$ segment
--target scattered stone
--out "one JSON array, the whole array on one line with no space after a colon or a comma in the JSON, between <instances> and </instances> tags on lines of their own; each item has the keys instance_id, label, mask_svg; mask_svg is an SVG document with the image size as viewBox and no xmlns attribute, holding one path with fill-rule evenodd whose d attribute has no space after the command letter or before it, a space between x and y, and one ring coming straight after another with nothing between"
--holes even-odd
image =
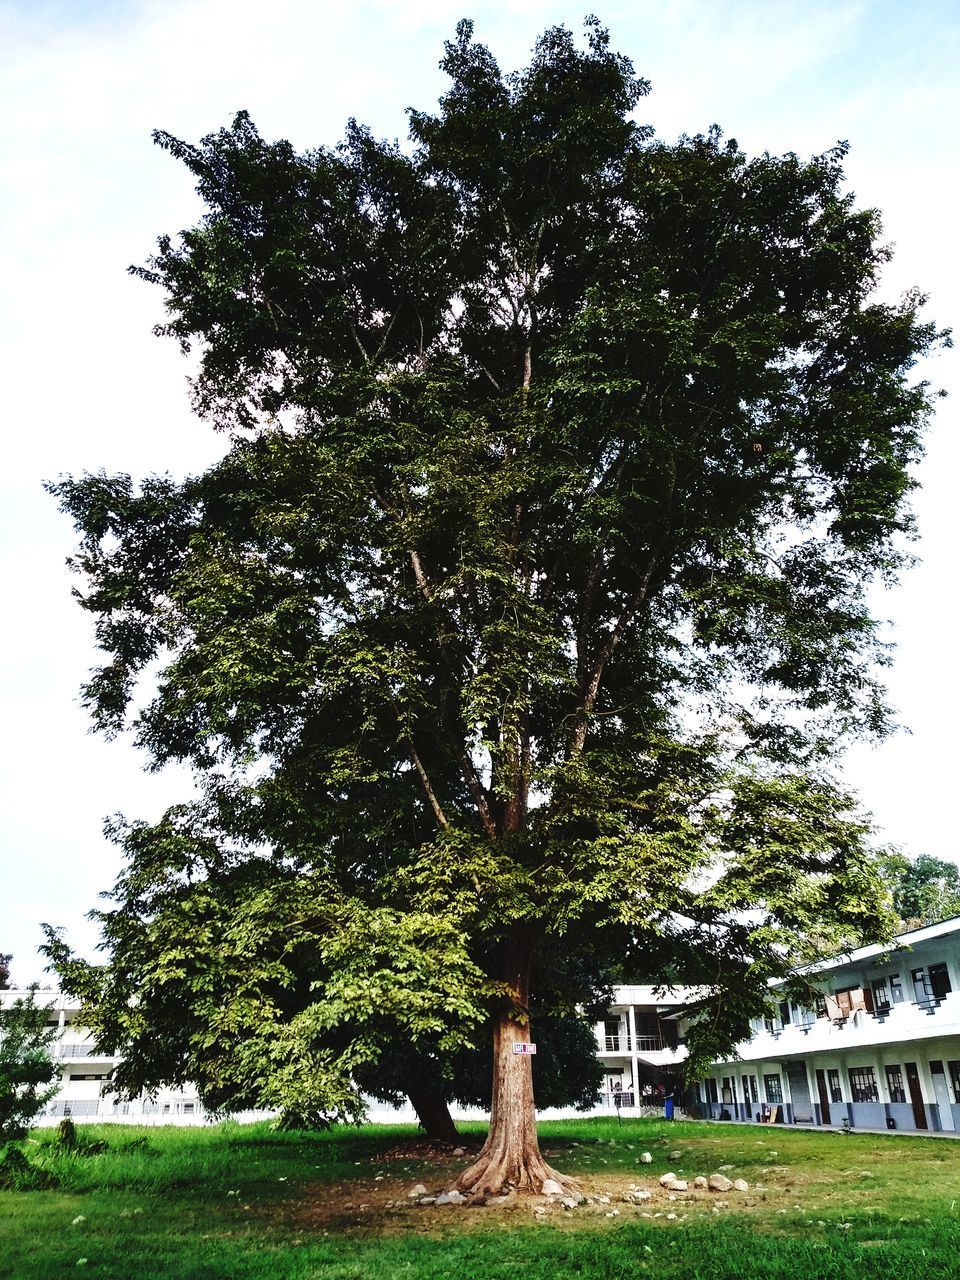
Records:
<instances>
[{"instance_id":1,"label":"scattered stone","mask_svg":"<svg viewBox=\"0 0 960 1280\"><path fill-rule=\"evenodd\" d=\"M620 1209L613 1209L605 1214L606 1217L609 1218L620 1215Z\"/></svg>"},{"instance_id":2,"label":"scattered stone","mask_svg":"<svg viewBox=\"0 0 960 1280\"><path fill-rule=\"evenodd\" d=\"M652 1199L652 1193L644 1189L633 1188L622 1194L621 1198L623 1202L637 1204L643 1203Z\"/></svg>"},{"instance_id":3,"label":"scattered stone","mask_svg":"<svg viewBox=\"0 0 960 1280\"><path fill-rule=\"evenodd\" d=\"M607 1205L611 1203L611 1197L605 1194L601 1194L596 1197L596 1202L600 1204L605 1204Z\"/></svg>"},{"instance_id":4,"label":"scattered stone","mask_svg":"<svg viewBox=\"0 0 960 1280\"><path fill-rule=\"evenodd\" d=\"M423 1183L417 1183L408 1191L407 1196L410 1199L415 1199L428 1195L428 1188Z\"/></svg>"},{"instance_id":5,"label":"scattered stone","mask_svg":"<svg viewBox=\"0 0 960 1280\"><path fill-rule=\"evenodd\" d=\"M565 1194L564 1189L559 1182L554 1179L549 1178L544 1181L541 1189L541 1193L546 1196L562 1196Z\"/></svg>"},{"instance_id":6,"label":"scattered stone","mask_svg":"<svg viewBox=\"0 0 960 1280\"><path fill-rule=\"evenodd\" d=\"M651 1152L646 1151L641 1154L639 1158L641 1163L647 1164L652 1163L653 1158Z\"/></svg>"},{"instance_id":7,"label":"scattered stone","mask_svg":"<svg viewBox=\"0 0 960 1280\"><path fill-rule=\"evenodd\" d=\"M434 1205L437 1201L437 1197L432 1195L428 1195L420 1198L417 1202L420 1205L425 1206Z\"/></svg>"},{"instance_id":8,"label":"scattered stone","mask_svg":"<svg viewBox=\"0 0 960 1280\"><path fill-rule=\"evenodd\" d=\"M671 1162L678 1161L682 1159L682 1152L676 1150L670 1152L668 1157Z\"/></svg>"},{"instance_id":9,"label":"scattered stone","mask_svg":"<svg viewBox=\"0 0 960 1280\"><path fill-rule=\"evenodd\" d=\"M728 1164L721 1164L719 1167L720 1171L725 1172L732 1170L735 1166L732 1164L726 1163Z\"/></svg>"},{"instance_id":10,"label":"scattered stone","mask_svg":"<svg viewBox=\"0 0 960 1280\"><path fill-rule=\"evenodd\" d=\"M660 1177L659 1184L664 1187L670 1186L672 1184L677 1180L676 1175L672 1172L667 1172Z\"/></svg>"},{"instance_id":11,"label":"scattered stone","mask_svg":"<svg viewBox=\"0 0 960 1280\"><path fill-rule=\"evenodd\" d=\"M452 1156L457 1157L461 1157L466 1155L466 1149L462 1147L458 1147L452 1150Z\"/></svg>"},{"instance_id":12,"label":"scattered stone","mask_svg":"<svg viewBox=\"0 0 960 1280\"><path fill-rule=\"evenodd\" d=\"M697 1189L706 1189L708 1185L706 1177L699 1175L693 1179L693 1187Z\"/></svg>"},{"instance_id":13,"label":"scattered stone","mask_svg":"<svg viewBox=\"0 0 960 1280\"><path fill-rule=\"evenodd\" d=\"M719 1173L715 1173L710 1175L707 1181L709 1189L716 1192L729 1192L733 1187L733 1182L723 1174Z\"/></svg>"},{"instance_id":14,"label":"scattered stone","mask_svg":"<svg viewBox=\"0 0 960 1280\"><path fill-rule=\"evenodd\" d=\"M78 1215L72 1220L71 1225L74 1226L78 1226L84 1224L88 1219L83 1215Z\"/></svg>"},{"instance_id":15,"label":"scattered stone","mask_svg":"<svg viewBox=\"0 0 960 1280\"><path fill-rule=\"evenodd\" d=\"M437 1206L452 1205L459 1205L464 1203L465 1198L456 1188L438 1195L435 1202Z\"/></svg>"},{"instance_id":16,"label":"scattered stone","mask_svg":"<svg viewBox=\"0 0 960 1280\"><path fill-rule=\"evenodd\" d=\"M677 1220L677 1214L672 1212L666 1214L666 1220Z\"/></svg>"},{"instance_id":17,"label":"scattered stone","mask_svg":"<svg viewBox=\"0 0 960 1280\"><path fill-rule=\"evenodd\" d=\"M560 1201L561 1205L568 1210L576 1208L581 1202L581 1198L572 1194L563 1197Z\"/></svg>"},{"instance_id":18,"label":"scattered stone","mask_svg":"<svg viewBox=\"0 0 960 1280\"><path fill-rule=\"evenodd\" d=\"M738 1191L744 1192L749 1190L749 1185L747 1181L741 1178L733 1180L733 1188Z\"/></svg>"},{"instance_id":19,"label":"scattered stone","mask_svg":"<svg viewBox=\"0 0 960 1280\"><path fill-rule=\"evenodd\" d=\"M670 1187L671 1191L686 1191L688 1188L688 1181L678 1179L673 1182Z\"/></svg>"}]
</instances>

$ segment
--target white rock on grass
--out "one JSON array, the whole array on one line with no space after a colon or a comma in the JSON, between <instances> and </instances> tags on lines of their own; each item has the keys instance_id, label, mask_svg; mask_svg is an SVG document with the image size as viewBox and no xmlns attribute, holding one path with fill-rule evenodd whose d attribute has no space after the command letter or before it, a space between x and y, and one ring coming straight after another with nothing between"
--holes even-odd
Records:
<instances>
[{"instance_id":1,"label":"white rock on grass","mask_svg":"<svg viewBox=\"0 0 960 1280\"><path fill-rule=\"evenodd\" d=\"M541 1190L541 1194L549 1196L562 1196L565 1194L564 1189L556 1180L549 1178L544 1181Z\"/></svg>"},{"instance_id":2,"label":"white rock on grass","mask_svg":"<svg viewBox=\"0 0 960 1280\"><path fill-rule=\"evenodd\" d=\"M667 1172L660 1177L659 1184L664 1187L670 1186L677 1181L676 1173L671 1172Z\"/></svg>"},{"instance_id":3,"label":"white rock on grass","mask_svg":"<svg viewBox=\"0 0 960 1280\"><path fill-rule=\"evenodd\" d=\"M693 1187L697 1189L706 1189L708 1185L706 1177L699 1175L693 1179Z\"/></svg>"},{"instance_id":4,"label":"white rock on grass","mask_svg":"<svg viewBox=\"0 0 960 1280\"><path fill-rule=\"evenodd\" d=\"M428 1194L428 1189L423 1183L417 1183L407 1192L407 1197L411 1199L419 1198Z\"/></svg>"},{"instance_id":5,"label":"white rock on grass","mask_svg":"<svg viewBox=\"0 0 960 1280\"><path fill-rule=\"evenodd\" d=\"M670 1185L670 1191L686 1191L688 1188L688 1183L686 1180L676 1179Z\"/></svg>"},{"instance_id":6,"label":"white rock on grass","mask_svg":"<svg viewBox=\"0 0 960 1280\"><path fill-rule=\"evenodd\" d=\"M452 1189L437 1196L436 1201L437 1206L464 1204L465 1198L457 1189Z\"/></svg>"},{"instance_id":7,"label":"white rock on grass","mask_svg":"<svg viewBox=\"0 0 960 1280\"><path fill-rule=\"evenodd\" d=\"M744 1192L749 1190L749 1183L745 1180L741 1178L733 1180L733 1188L738 1191Z\"/></svg>"},{"instance_id":8,"label":"white rock on grass","mask_svg":"<svg viewBox=\"0 0 960 1280\"><path fill-rule=\"evenodd\" d=\"M733 1169L735 1167L733 1164L727 1163L719 1166L720 1172L726 1172Z\"/></svg>"},{"instance_id":9,"label":"white rock on grass","mask_svg":"<svg viewBox=\"0 0 960 1280\"><path fill-rule=\"evenodd\" d=\"M452 1156L457 1157L461 1157L466 1155L466 1149L462 1147L456 1147L451 1153Z\"/></svg>"},{"instance_id":10,"label":"white rock on grass","mask_svg":"<svg viewBox=\"0 0 960 1280\"><path fill-rule=\"evenodd\" d=\"M733 1187L733 1182L723 1174L719 1173L714 1173L709 1176L708 1181L708 1186L711 1191L722 1192L729 1192Z\"/></svg>"},{"instance_id":11,"label":"white rock on grass","mask_svg":"<svg viewBox=\"0 0 960 1280\"><path fill-rule=\"evenodd\" d=\"M560 1204L567 1209L574 1209L580 1204L582 1198L571 1194L572 1195L566 1195L560 1200Z\"/></svg>"},{"instance_id":12,"label":"white rock on grass","mask_svg":"<svg viewBox=\"0 0 960 1280\"><path fill-rule=\"evenodd\" d=\"M652 1163L653 1158L651 1152L646 1151L641 1154L639 1158L641 1163L647 1164Z\"/></svg>"},{"instance_id":13,"label":"white rock on grass","mask_svg":"<svg viewBox=\"0 0 960 1280\"><path fill-rule=\"evenodd\" d=\"M682 1158L682 1152L678 1151L671 1151L668 1157L671 1162L679 1162Z\"/></svg>"}]
</instances>

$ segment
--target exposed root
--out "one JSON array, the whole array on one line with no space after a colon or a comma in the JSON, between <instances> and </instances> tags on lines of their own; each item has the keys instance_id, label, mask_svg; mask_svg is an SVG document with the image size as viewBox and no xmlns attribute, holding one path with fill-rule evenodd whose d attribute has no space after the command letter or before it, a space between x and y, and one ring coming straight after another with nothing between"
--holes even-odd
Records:
<instances>
[{"instance_id":1,"label":"exposed root","mask_svg":"<svg viewBox=\"0 0 960 1280\"><path fill-rule=\"evenodd\" d=\"M575 1190L579 1185L576 1180L555 1170L545 1161L536 1145L518 1152L507 1150L505 1144L495 1143L489 1150L485 1146L477 1159L459 1177L454 1187L462 1193L477 1197L498 1195L510 1190L540 1194L546 1181L551 1178L566 1190Z\"/></svg>"}]
</instances>

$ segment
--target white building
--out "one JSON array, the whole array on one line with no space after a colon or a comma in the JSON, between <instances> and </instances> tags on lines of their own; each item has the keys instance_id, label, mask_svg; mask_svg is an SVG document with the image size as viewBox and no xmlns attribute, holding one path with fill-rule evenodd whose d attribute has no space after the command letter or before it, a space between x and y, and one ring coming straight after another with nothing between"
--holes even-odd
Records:
<instances>
[{"instance_id":1,"label":"white building","mask_svg":"<svg viewBox=\"0 0 960 1280\"><path fill-rule=\"evenodd\" d=\"M960 1131L960 917L899 936L889 948L867 947L808 970L814 993L808 1009L783 1001L772 1018L756 1023L753 1036L697 1084L695 1091L702 1114L719 1119L924 1131ZM594 1028L605 1077L598 1112L632 1112L662 1105L664 1093L680 1087L681 1068L686 1056L682 1010L698 997L696 988L618 987L606 1019ZM155 1097L120 1103L109 1091L108 1075L119 1059L95 1052L92 1034L77 1022L78 1004L57 992L37 992L38 1003L50 1006L50 1022L59 1032L51 1051L61 1070L61 1088L43 1118L48 1124L62 1117L143 1123L201 1123L207 1117L193 1089L162 1088ZM412 1112L374 1103L370 1117L383 1122L414 1118ZM26 991L0 991L0 1002L8 1004ZM480 1111L455 1109L458 1118L484 1119ZM550 1111L547 1116L575 1115L573 1111Z\"/></svg>"},{"instance_id":2,"label":"white building","mask_svg":"<svg viewBox=\"0 0 960 1280\"><path fill-rule=\"evenodd\" d=\"M960 917L900 935L890 947L865 947L806 971L818 991L808 1009L782 1001L775 1016L755 1024L754 1035L699 1083L699 1096L704 1113L715 1118L918 1131L954 1131L960 1129Z\"/></svg>"},{"instance_id":3,"label":"white building","mask_svg":"<svg viewBox=\"0 0 960 1280\"><path fill-rule=\"evenodd\" d=\"M679 1083L679 1069L686 1056L679 1011L697 997L696 989L684 987L660 988L646 984L615 987L614 1002L605 1020L595 1026L599 1056L605 1070L600 1109L632 1111L647 1106L660 1106L665 1091L675 1079Z\"/></svg>"},{"instance_id":4,"label":"white building","mask_svg":"<svg viewBox=\"0 0 960 1280\"><path fill-rule=\"evenodd\" d=\"M101 1095L112 1069L120 1059L95 1051L91 1032L77 1021L78 1003L59 992L37 991L35 997L37 1005L49 1007L48 1025L57 1028L57 1037L49 1051L60 1069L61 1077L59 1092L48 1105L38 1123L54 1123L66 1115L78 1120L117 1121L133 1123L184 1124L201 1123L206 1117L194 1089L163 1088L154 1099L144 1097L130 1102L119 1102L112 1093ZM0 990L0 1004L7 1006L18 998L27 998L28 990Z\"/></svg>"}]
</instances>

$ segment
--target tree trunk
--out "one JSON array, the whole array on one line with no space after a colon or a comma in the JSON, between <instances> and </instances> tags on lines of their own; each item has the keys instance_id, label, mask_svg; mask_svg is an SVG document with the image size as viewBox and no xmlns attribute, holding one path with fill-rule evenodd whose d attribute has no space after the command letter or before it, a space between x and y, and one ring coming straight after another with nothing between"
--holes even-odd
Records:
<instances>
[{"instance_id":1,"label":"tree trunk","mask_svg":"<svg viewBox=\"0 0 960 1280\"><path fill-rule=\"evenodd\" d=\"M431 1139L454 1144L458 1141L458 1134L446 1102L440 1094L429 1087L410 1085L407 1089L407 1094L426 1136Z\"/></svg>"},{"instance_id":2,"label":"tree trunk","mask_svg":"<svg viewBox=\"0 0 960 1280\"><path fill-rule=\"evenodd\" d=\"M552 1178L564 1185L572 1184L546 1164L540 1152L536 1131L531 1055L515 1051L515 1045L530 1044L530 1025L528 1013L532 941L528 931L518 926L504 943L502 977L514 994L514 999L504 1002L496 1017L493 1039L493 1083L490 1126L486 1141L477 1159L461 1176L456 1185L459 1190L480 1195L490 1195L516 1188L540 1193L546 1178Z\"/></svg>"}]
</instances>

